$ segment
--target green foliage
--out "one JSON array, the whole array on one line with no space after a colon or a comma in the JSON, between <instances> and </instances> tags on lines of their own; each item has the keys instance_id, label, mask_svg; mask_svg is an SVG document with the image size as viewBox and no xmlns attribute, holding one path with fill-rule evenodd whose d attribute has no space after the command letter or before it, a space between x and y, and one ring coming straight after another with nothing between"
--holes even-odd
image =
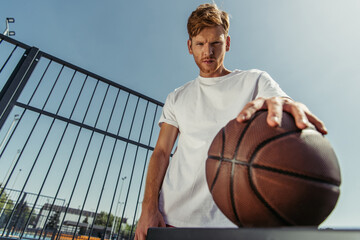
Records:
<instances>
[{"instance_id":1,"label":"green foliage","mask_svg":"<svg viewBox=\"0 0 360 240\"><path fill-rule=\"evenodd\" d=\"M85 235L86 233L87 227L80 227L79 232L80 235ZM84 223L88 224L88 217L87 217L83 220L83 224Z\"/></svg>"},{"instance_id":2,"label":"green foliage","mask_svg":"<svg viewBox=\"0 0 360 240\"><path fill-rule=\"evenodd\" d=\"M60 220L60 213L61 212L57 211L55 213L51 215L47 224L46 225L46 229L49 230L56 230L58 229L58 225Z\"/></svg>"},{"instance_id":3,"label":"green foliage","mask_svg":"<svg viewBox=\"0 0 360 240\"><path fill-rule=\"evenodd\" d=\"M9 223L10 228L14 229L15 231L19 229L23 228L27 221L30 216L30 211L31 211L27 204L26 200L25 202L26 195L24 195L24 196L20 202L15 206L14 212ZM6 212L4 219L1 220L9 221L9 217L11 216L11 211L13 211L12 208L10 212L10 210Z\"/></svg>"},{"instance_id":4,"label":"green foliage","mask_svg":"<svg viewBox=\"0 0 360 240\"><path fill-rule=\"evenodd\" d=\"M129 236L131 232L132 225L126 224L121 224L121 219L117 217L115 225L116 225L115 229L113 229L113 234L116 235L120 232L120 235L124 237ZM94 223L94 225L102 226L106 226L108 216L109 216L107 212L101 211L96 217ZM111 229L114 221L114 215L110 214L108 226ZM87 228L85 227L80 227L79 234L82 235L86 235L90 233L86 232ZM92 231L92 236L99 237L101 237L102 232L96 232ZM88 223L89 220L87 216L83 221L83 223ZM135 232L136 224L133 229L133 233Z\"/></svg>"},{"instance_id":5,"label":"green foliage","mask_svg":"<svg viewBox=\"0 0 360 240\"><path fill-rule=\"evenodd\" d=\"M109 214L103 211L102 210L99 214L98 213L94 222L95 225L106 226L108 215ZM110 216L108 227L112 227L113 219L114 221L114 217L111 213Z\"/></svg>"},{"instance_id":6,"label":"green foliage","mask_svg":"<svg viewBox=\"0 0 360 240\"><path fill-rule=\"evenodd\" d=\"M0 210L1 212L5 204L5 208L4 211L7 210L9 210L13 208L14 204L12 200L7 198L9 197L8 195L5 190L1 196L0 201ZM0 191L0 193L3 189L1 186Z\"/></svg>"}]
</instances>

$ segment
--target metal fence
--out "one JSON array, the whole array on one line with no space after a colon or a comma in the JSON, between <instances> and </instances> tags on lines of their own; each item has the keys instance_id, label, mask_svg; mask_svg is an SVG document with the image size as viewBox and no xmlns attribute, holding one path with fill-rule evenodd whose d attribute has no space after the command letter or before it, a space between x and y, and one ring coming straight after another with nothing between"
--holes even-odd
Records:
<instances>
[{"instance_id":1,"label":"metal fence","mask_svg":"<svg viewBox=\"0 0 360 240\"><path fill-rule=\"evenodd\" d=\"M140 210L147 164L154 147L158 133L157 120L161 113L162 103L50 55L0 34L0 156L0 238L55 239L128 239L132 238Z\"/></svg>"}]
</instances>

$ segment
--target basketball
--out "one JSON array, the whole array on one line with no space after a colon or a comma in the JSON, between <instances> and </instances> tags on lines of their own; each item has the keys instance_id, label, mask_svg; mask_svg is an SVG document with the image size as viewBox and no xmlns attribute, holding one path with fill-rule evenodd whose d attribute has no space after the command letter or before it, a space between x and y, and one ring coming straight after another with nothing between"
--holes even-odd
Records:
<instances>
[{"instance_id":1,"label":"basketball","mask_svg":"<svg viewBox=\"0 0 360 240\"><path fill-rule=\"evenodd\" d=\"M337 158L329 142L315 128L309 127L303 130L298 129L292 116L284 111L280 127L269 127L266 121L268 111L259 111L248 121L244 123L239 123L234 119L221 129L215 137L209 149L206 164L206 176L209 189L217 206L227 218L240 227L267 227L290 226L316 226L323 222L333 210L337 202L340 192L341 175Z\"/></svg>"}]
</instances>

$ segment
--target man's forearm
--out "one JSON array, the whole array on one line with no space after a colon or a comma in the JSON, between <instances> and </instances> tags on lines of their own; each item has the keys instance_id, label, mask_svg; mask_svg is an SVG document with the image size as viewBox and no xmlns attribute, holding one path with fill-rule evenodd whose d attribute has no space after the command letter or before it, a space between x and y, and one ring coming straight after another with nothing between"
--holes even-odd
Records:
<instances>
[{"instance_id":1,"label":"man's forearm","mask_svg":"<svg viewBox=\"0 0 360 240\"><path fill-rule=\"evenodd\" d=\"M142 205L142 212L139 220L137 225L135 237L136 240L144 240L146 237L147 231L149 227L165 227L165 223L162 215L159 210L158 201L158 197L161 186L169 163L169 158L171 149L170 145L167 151L163 151L161 147L156 147L150 159L147 174L144 197Z\"/></svg>"},{"instance_id":2,"label":"man's forearm","mask_svg":"<svg viewBox=\"0 0 360 240\"><path fill-rule=\"evenodd\" d=\"M149 163L146 181L144 198L142 204L143 208L158 208L158 197L161 186L169 163L169 156L160 150L155 150L152 155Z\"/></svg>"}]
</instances>

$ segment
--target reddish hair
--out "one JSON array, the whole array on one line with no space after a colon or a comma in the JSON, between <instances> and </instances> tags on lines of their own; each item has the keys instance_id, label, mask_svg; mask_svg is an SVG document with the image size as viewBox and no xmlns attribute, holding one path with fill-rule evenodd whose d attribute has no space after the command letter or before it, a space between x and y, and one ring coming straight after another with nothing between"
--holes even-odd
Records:
<instances>
[{"instance_id":1,"label":"reddish hair","mask_svg":"<svg viewBox=\"0 0 360 240\"><path fill-rule=\"evenodd\" d=\"M229 26L230 25L229 21L229 17L226 12L219 9L216 4L203 4L198 6L196 10L192 12L188 20L187 27L188 33L190 39L196 36L206 27L222 26L225 32L225 36L229 35L228 34Z\"/></svg>"}]
</instances>

